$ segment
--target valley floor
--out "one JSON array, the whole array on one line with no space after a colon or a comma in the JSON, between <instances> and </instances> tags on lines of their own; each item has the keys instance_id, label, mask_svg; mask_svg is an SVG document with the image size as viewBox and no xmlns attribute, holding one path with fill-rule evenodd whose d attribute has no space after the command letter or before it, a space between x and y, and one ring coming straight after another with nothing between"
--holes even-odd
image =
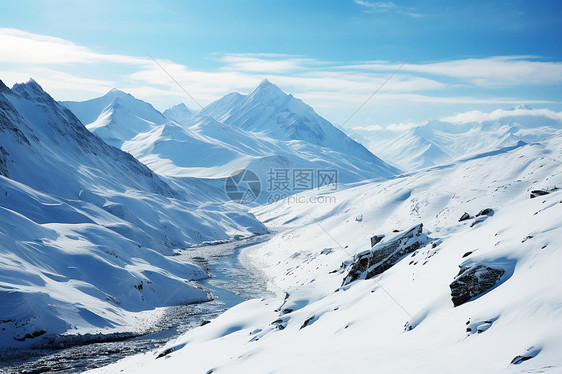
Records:
<instances>
[{"instance_id":1,"label":"valley floor","mask_svg":"<svg viewBox=\"0 0 562 374\"><path fill-rule=\"evenodd\" d=\"M71 373L103 366L128 356L156 349L169 341L198 326L204 321L215 318L229 308L251 298L272 295L266 289L266 285L262 274L250 265L245 254L246 250L270 238L268 234L242 239L194 247L176 252L174 258L181 262L196 263L210 274L211 278L200 281L201 286L213 293L213 300L207 302L154 309L151 322L147 328L151 333L131 338L116 339L100 336L100 342L81 343L77 341L74 345L70 344L67 348L57 349L7 350L0 354L0 373L11 373L55 371L61 373Z\"/></svg>"}]
</instances>

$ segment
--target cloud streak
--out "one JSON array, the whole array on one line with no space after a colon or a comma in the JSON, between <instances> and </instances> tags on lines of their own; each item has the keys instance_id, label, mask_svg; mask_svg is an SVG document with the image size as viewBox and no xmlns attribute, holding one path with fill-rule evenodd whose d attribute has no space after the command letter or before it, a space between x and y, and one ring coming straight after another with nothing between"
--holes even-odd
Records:
<instances>
[{"instance_id":1,"label":"cloud streak","mask_svg":"<svg viewBox=\"0 0 562 374\"><path fill-rule=\"evenodd\" d=\"M232 54L214 55L220 67L210 70L193 69L183 64L163 59L157 59L200 103L206 104L231 91L249 92L263 79L267 78L309 103L334 122L343 119L356 109L400 64L382 61L343 63L316 60L308 57L279 54ZM86 99L103 93L116 86L152 103L161 109L181 101L190 102L172 80L148 57L143 57L101 53L63 39L12 29L0 28L0 78L11 84L33 77L58 99ZM382 107L401 115L402 108L424 105L447 106L470 105L505 105L551 103L561 99L546 100L540 97L521 97L516 92L525 94L527 86L553 87L562 83L562 62L545 62L533 56L498 56L493 57L405 64L364 110L368 111ZM393 8L392 3L377 3L380 9ZM503 87L522 89L506 91L497 91ZM365 120L358 118L357 124Z\"/></svg>"}]
</instances>

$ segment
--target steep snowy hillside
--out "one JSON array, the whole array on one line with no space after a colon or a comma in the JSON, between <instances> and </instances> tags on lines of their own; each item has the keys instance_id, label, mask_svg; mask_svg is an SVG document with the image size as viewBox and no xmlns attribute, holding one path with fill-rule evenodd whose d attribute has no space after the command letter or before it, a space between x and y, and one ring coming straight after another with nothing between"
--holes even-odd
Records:
<instances>
[{"instance_id":1,"label":"steep snowy hillside","mask_svg":"<svg viewBox=\"0 0 562 374\"><path fill-rule=\"evenodd\" d=\"M559 372L562 368L562 293L559 266L562 261L562 152L562 138L556 137L537 144L518 145L386 181L362 185L332 194L325 192L324 204L281 203L257 208L255 214L279 234L249 254L270 278L272 287L284 297L242 303L204 326L191 331L155 352L129 358L95 372L147 373L161 371L178 374L188 367L195 372L220 373L260 372L283 373L336 372L433 373Z\"/></svg>"},{"instance_id":2,"label":"steep snowy hillside","mask_svg":"<svg viewBox=\"0 0 562 374\"><path fill-rule=\"evenodd\" d=\"M224 202L224 191L205 181L182 181L182 187L175 181L167 182L128 154L108 145L90 133L70 111L56 102L34 81L16 85L11 90L0 82L0 298L0 346L23 346L50 341L58 334L70 335L89 333L139 332L146 328L142 321L149 314L139 312L161 306L205 300L208 296L189 281L207 276L202 270L192 264L180 263L162 255L175 249L210 240L224 240L236 235L248 235L265 230L262 224L236 204Z\"/></svg>"},{"instance_id":3,"label":"steep snowy hillside","mask_svg":"<svg viewBox=\"0 0 562 374\"><path fill-rule=\"evenodd\" d=\"M98 98L82 102L63 102L62 104L71 110L89 130L100 137L109 144L120 147L125 140L128 140L140 133L148 131L154 126L165 122L167 119L150 104L135 98L131 95L114 88L105 95Z\"/></svg>"},{"instance_id":4,"label":"steep snowy hillside","mask_svg":"<svg viewBox=\"0 0 562 374\"><path fill-rule=\"evenodd\" d=\"M185 124L193 114L187 107L183 102L174 106L164 111L163 114L167 119L175 121L181 124Z\"/></svg>"},{"instance_id":5,"label":"steep snowy hillside","mask_svg":"<svg viewBox=\"0 0 562 374\"><path fill-rule=\"evenodd\" d=\"M458 158L489 151L500 148L514 145L521 141L528 143L541 141L557 135L562 131L562 113L558 113L545 109L533 109L523 106L519 106L508 110L497 110L491 113L475 112L463 113L437 121L428 121L412 129L399 131L374 130L376 131L355 130L361 137L370 150L376 153L385 160L405 170L411 171L448 162Z\"/></svg>"}]
</instances>

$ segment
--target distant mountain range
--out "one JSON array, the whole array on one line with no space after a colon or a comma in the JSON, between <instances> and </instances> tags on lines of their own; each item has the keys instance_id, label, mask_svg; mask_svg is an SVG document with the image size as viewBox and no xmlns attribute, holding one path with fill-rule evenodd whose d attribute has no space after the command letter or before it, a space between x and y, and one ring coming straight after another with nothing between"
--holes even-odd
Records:
<instances>
[{"instance_id":1,"label":"distant mountain range","mask_svg":"<svg viewBox=\"0 0 562 374\"><path fill-rule=\"evenodd\" d=\"M259 176L264 192L268 192L268 175L274 170L312 170L313 178L318 178L317 170L336 170L339 183L351 183L377 178L388 178L398 174L400 170L387 164L316 113L312 108L265 79L248 95L231 93L193 114L182 104L165 111L163 116L149 104L122 92L114 90L99 98L82 102L64 102L90 130L106 141L130 153L160 175L175 177L225 178L241 169L250 169ZM290 187L284 194L299 192ZM263 193L260 201L266 201L267 194ZM313 180L311 186L316 187L318 182Z\"/></svg>"},{"instance_id":2,"label":"distant mountain range","mask_svg":"<svg viewBox=\"0 0 562 374\"><path fill-rule=\"evenodd\" d=\"M530 143L545 140L559 133L562 129L562 114L545 109L533 109L522 105L508 110L498 110L491 113L473 112L463 113L456 116L439 120L428 121L412 128L400 131L355 129L348 131L350 135L364 144L372 151L376 153L386 161L404 170L410 171L450 162L456 159L509 146L513 146L519 142Z\"/></svg>"}]
</instances>

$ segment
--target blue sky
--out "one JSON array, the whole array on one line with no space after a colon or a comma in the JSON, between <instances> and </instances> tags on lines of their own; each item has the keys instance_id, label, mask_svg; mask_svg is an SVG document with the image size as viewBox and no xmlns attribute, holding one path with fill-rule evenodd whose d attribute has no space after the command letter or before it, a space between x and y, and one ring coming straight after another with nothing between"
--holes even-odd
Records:
<instances>
[{"instance_id":1,"label":"blue sky","mask_svg":"<svg viewBox=\"0 0 562 374\"><path fill-rule=\"evenodd\" d=\"M329 1L90 1L24 1L4 2L0 14L0 77L9 85L33 77L58 100L85 99L98 96L115 86L153 103L159 110L182 101L192 108L198 108L148 56L154 56L203 105L231 91L249 92L264 77L313 106L318 112L336 124L343 123L405 60L409 61L350 122L350 126L383 125L420 121L475 109L489 111L525 103L531 106L562 110L562 1L476 1L464 2L438 1L373 1L369 0Z\"/></svg>"}]
</instances>

